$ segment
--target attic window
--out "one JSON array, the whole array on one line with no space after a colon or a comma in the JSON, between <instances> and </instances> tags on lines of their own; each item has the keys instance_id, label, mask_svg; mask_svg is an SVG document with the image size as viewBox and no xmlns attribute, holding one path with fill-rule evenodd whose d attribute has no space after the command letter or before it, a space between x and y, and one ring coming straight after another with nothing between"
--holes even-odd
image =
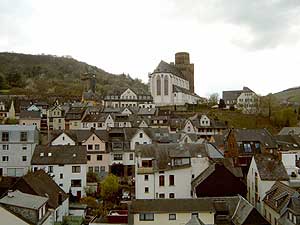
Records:
<instances>
[{"instance_id":1,"label":"attic window","mask_svg":"<svg viewBox=\"0 0 300 225\"><path fill-rule=\"evenodd\" d=\"M51 157L52 155L51 151L50 153L49 151L48 156Z\"/></svg>"},{"instance_id":2,"label":"attic window","mask_svg":"<svg viewBox=\"0 0 300 225\"><path fill-rule=\"evenodd\" d=\"M40 152L40 157L43 157L44 155L43 151L41 154Z\"/></svg>"},{"instance_id":3,"label":"attic window","mask_svg":"<svg viewBox=\"0 0 300 225\"><path fill-rule=\"evenodd\" d=\"M78 156L74 153L73 156L74 157Z\"/></svg>"}]
</instances>

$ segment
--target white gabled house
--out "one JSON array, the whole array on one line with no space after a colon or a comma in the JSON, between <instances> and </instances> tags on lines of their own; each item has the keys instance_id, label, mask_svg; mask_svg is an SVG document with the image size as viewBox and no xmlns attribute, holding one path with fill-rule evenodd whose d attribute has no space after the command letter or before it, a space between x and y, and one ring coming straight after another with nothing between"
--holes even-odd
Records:
<instances>
[{"instance_id":1,"label":"white gabled house","mask_svg":"<svg viewBox=\"0 0 300 225\"><path fill-rule=\"evenodd\" d=\"M247 185L248 193L247 195L248 201L253 204L262 215L263 213L263 199L265 198L266 194L275 183L276 181L280 181L288 185L289 178L288 174L281 160L273 155L265 155L259 154L261 155L253 155L251 163L248 171L247 178Z\"/></svg>"},{"instance_id":2,"label":"white gabled house","mask_svg":"<svg viewBox=\"0 0 300 225\"><path fill-rule=\"evenodd\" d=\"M74 145L72 146L76 145L76 143L74 139L68 134L65 132L63 132L61 133L53 139L51 140L50 145L54 146L63 145Z\"/></svg>"},{"instance_id":3,"label":"white gabled house","mask_svg":"<svg viewBox=\"0 0 300 225\"><path fill-rule=\"evenodd\" d=\"M73 146L69 145L51 146L46 146L38 145L35 150L31 162L32 170L35 171L42 169L52 176L55 182L67 193L71 194L79 199L85 195L86 180L87 170L87 155L86 151L85 146Z\"/></svg>"}]
</instances>

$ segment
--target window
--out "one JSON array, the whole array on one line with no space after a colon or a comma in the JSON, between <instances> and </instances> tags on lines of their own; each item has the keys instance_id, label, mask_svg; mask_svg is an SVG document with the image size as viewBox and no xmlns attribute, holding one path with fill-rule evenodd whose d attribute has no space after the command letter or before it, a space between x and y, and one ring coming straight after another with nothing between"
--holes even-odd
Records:
<instances>
[{"instance_id":1,"label":"window","mask_svg":"<svg viewBox=\"0 0 300 225\"><path fill-rule=\"evenodd\" d=\"M93 167L88 167L88 172L93 172Z\"/></svg>"},{"instance_id":2,"label":"window","mask_svg":"<svg viewBox=\"0 0 300 225\"><path fill-rule=\"evenodd\" d=\"M169 198L175 198L175 194L173 193L169 193Z\"/></svg>"},{"instance_id":3,"label":"window","mask_svg":"<svg viewBox=\"0 0 300 225\"><path fill-rule=\"evenodd\" d=\"M99 166L95 166L94 169L95 169L95 173L99 173Z\"/></svg>"},{"instance_id":4,"label":"window","mask_svg":"<svg viewBox=\"0 0 300 225\"><path fill-rule=\"evenodd\" d=\"M71 180L71 187L81 187L81 180L79 179L74 179L76 180Z\"/></svg>"},{"instance_id":5,"label":"window","mask_svg":"<svg viewBox=\"0 0 300 225\"><path fill-rule=\"evenodd\" d=\"M164 175L160 175L159 178L159 186L164 186Z\"/></svg>"},{"instance_id":6,"label":"window","mask_svg":"<svg viewBox=\"0 0 300 225\"><path fill-rule=\"evenodd\" d=\"M164 80L164 95L167 95L165 96L169 95L169 82L168 77L165 77Z\"/></svg>"},{"instance_id":7,"label":"window","mask_svg":"<svg viewBox=\"0 0 300 225\"><path fill-rule=\"evenodd\" d=\"M63 187L63 184L61 183L58 185L61 187Z\"/></svg>"},{"instance_id":8,"label":"window","mask_svg":"<svg viewBox=\"0 0 300 225\"><path fill-rule=\"evenodd\" d=\"M100 170L101 172L105 172L105 166L100 166Z\"/></svg>"},{"instance_id":9,"label":"window","mask_svg":"<svg viewBox=\"0 0 300 225\"><path fill-rule=\"evenodd\" d=\"M114 160L122 160L122 154L114 154Z\"/></svg>"},{"instance_id":10,"label":"window","mask_svg":"<svg viewBox=\"0 0 300 225\"><path fill-rule=\"evenodd\" d=\"M87 160L90 161L91 159L91 155L87 155Z\"/></svg>"},{"instance_id":11,"label":"window","mask_svg":"<svg viewBox=\"0 0 300 225\"><path fill-rule=\"evenodd\" d=\"M159 198L164 199L165 198L165 194L164 193L160 193L159 196Z\"/></svg>"},{"instance_id":12,"label":"window","mask_svg":"<svg viewBox=\"0 0 300 225\"><path fill-rule=\"evenodd\" d=\"M22 161L27 161L27 156L22 156Z\"/></svg>"},{"instance_id":13,"label":"window","mask_svg":"<svg viewBox=\"0 0 300 225\"><path fill-rule=\"evenodd\" d=\"M27 146L23 146L22 149L23 150L27 150Z\"/></svg>"},{"instance_id":14,"label":"window","mask_svg":"<svg viewBox=\"0 0 300 225\"><path fill-rule=\"evenodd\" d=\"M2 145L2 149L5 150L9 150L9 145Z\"/></svg>"},{"instance_id":15,"label":"window","mask_svg":"<svg viewBox=\"0 0 300 225\"><path fill-rule=\"evenodd\" d=\"M81 169L81 167L79 166L72 166L72 173L80 173Z\"/></svg>"},{"instance_id":16,"label":"window","mask_svg":"<svg viewBox=\"0 0 300 225\"><path fill-rule=\"evenodd\" d=\"M156 89L157 87L157 96L160 96L161 94L161 79L158 75L156 82L157 82L156 87L157 85Z\"/></svg>"},{"instance_id":17,"label":"window","mask_svg":"<svg viewBox=\"0 0 300 225\"><path fill-rule=\"evenodd\" d=\"M250 143L245 143L244 145L243 143L244 149L244 151L247 153L251 153L252 151Z\"/></svg>"},{"instance_id":18,"label":"window","mask_svg":"<svg viewBox=\"0 0 300 225\"><path fill-rule=\"evenodd\" d=\"M139 133L139 137L142 138L143 138L143 133Z\"/></svg>"},{"instance_id":19,"label":"window","mask_svg":"<svg viewBox=\"0 0 300 225\"><path fill-rule=\"evenodd\" d=\"M9 159L9 157L7 156L2 156L2 161L8 161Z\"/></svg>"},{"instance_id":20,"label":"window","mask_svg":"<svg viewBox=\"0 0 300 225\"><path fill-rule=\"evenodd\" d=\"M140 213L139 216L139 220L142 221L154 221L154 213Z\"/></svg>"},{"instance_id":21,"label":"window","mask_svg":"<svg viewBox=\"0 0 300 225\"><path fill-rule=\"evenodd\" d=\"M149 187L145 187L144 191L145 189L145 193L149 193Z\"/></svg>"},{"instance_id":22,"label":"window","mask_svg":"<svg viewBox=\"0 0 300 225\"><path fill-rule=\"evenodd\" d=\"M102 155L97 155L97 161L102 161Z\"/></svg>"},{"instance_id":23,"label":"window","mask_svg":"<svg viewBox=\"0 0 300 225\"><path fill-rule=\"evenodd\" d=\"M5 142L9 141L9 133L7 132L2 132L2 141L7 141Z\"/></svg>"},{"instance_id":24,"label":"window","mask_svg":"<svg viewBox=\"0 0 300 225\"><path fill-rule=\"evenodd\" d=\"M95 150L100 150L100 145L99 144L95 144Z\"/></svg>"},{"instance_id":25,"label":"window","mask_svg":"<svg viewBox=\"0 0 300 225\"><path fill-rule=\"evenodd\" d=\"M129 158L129 160L133 160L133 153L130 153Z\"/></svg>"},{"instance_id":26,"label":"window","mask_svg":"<svg viewBox=\"0 0 300 225\"><path fill-rule=\"evenodd\" d=\"M49 173L53 173L53 166L48 166L48 171Z\"/></svg>"},{"instance_id":27,"label":"window","mask_svg":"<svg viewBox=\"0 0 300 225\"><path fill-rule=\"evenodd\" d=\"M147 175L144 175L144 181L148 181L149 179L149 175L145 174Z\"/></svg>"},{"instance_id":28,"label":"window","mask_svg":"<svg viewBox=\"0 0 300 225\"><path fill-rule=\"evenodd\" d=\"M60 173L60 179L63 179L63 175L64 174Z\"/></svg>"},{"instance_id":29,"label":"window","mask_svg":"<svg viewBox=\"0 0 300 225\"><path fill-rule=\"evenodd\" d=\"M20 135L20 141L27 141L27 132L21 132Z\"/></svg>"},{"instance_id":30,"label":"window","mask_svg":"<svg viewBox=\"0 0 300 225\"><path fill-rule=\"evenodd\" d=\"M174 186L174 175L169 175L169 186Z\"/></svg>"},{"instance_id":31,"label":"window","mask_svg":"<svg viewBox=\"0 0 300 225\"><path fill-rule=\"evenodd\" d=\"M88 150L93 150L93 145L88 145Z\"/></svg>"},{"instance_id":32,"label":"window","mask_svg":"<svg viewBox=\"0 0 300 225\"><path fill-rule=\"evenodd\" d=\"M169 214L169 220L176 220L176 214Z\"/></svg>"}]
</instances>

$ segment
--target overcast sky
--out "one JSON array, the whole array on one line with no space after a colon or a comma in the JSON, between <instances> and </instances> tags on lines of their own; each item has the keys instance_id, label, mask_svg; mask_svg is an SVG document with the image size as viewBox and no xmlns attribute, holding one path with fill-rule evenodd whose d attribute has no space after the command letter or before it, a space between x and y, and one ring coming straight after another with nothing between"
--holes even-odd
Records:
<instances>
[{"instance_id":1,"label":"overcast sky","mask_svg":"<svg viewBox=\"0 0 300 225\"><path fill-rule=\"evenodd\" d=\"M148 72L152 72L161 60L169 62L174 61L174 54L179 51L186 51L190 53L190 59L195 65L195 82L196 92L202 96L207 96L211 93L225 90L238 89L247 86L258 93L263 95L300 85L300 0L141 0L110 0L104 1L96 0L0 0L0 51L4 51L36 54L71 55L72 57L116 74L128 73L133 77L148 82Z\"/></svg>"}]
</instances>

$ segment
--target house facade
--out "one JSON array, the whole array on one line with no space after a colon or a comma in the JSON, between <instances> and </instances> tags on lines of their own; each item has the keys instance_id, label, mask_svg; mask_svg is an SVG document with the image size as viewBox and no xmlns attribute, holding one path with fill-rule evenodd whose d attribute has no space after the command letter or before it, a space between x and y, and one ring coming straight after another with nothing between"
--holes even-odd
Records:
<instances>
[{"instance_id":1,"label":"house facade","mask_svg":"<svg viewBox=\"0 0 300 225\"><path fill-rule=\"evenodd\" d=\"M39 142L39 134L36 126L16 125L0 125L0 131L1 135L0 144L0 176L22 176L27 173L30 168L30 162L34 151L36 146Z\"/></svg>"}]
</instances>

